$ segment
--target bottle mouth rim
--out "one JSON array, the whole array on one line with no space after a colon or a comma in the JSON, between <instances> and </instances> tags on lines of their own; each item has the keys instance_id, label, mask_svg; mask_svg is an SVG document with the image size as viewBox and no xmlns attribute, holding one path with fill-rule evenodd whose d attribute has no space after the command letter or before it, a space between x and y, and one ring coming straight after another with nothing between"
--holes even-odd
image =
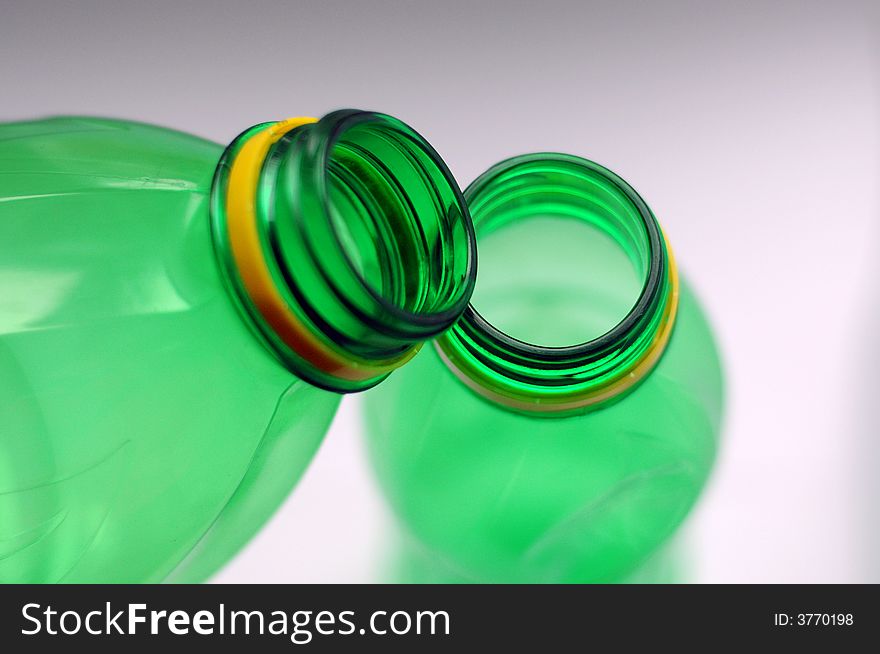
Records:
<instances>
[{"instance_id":1,"label":"bottle mouth rim","mask_svg":"<svg viewBox=\"0 0 880 654\"><path fill-rule=\"evenodd\" d=\"M563 153L532 153L511 158L496 164L477 178L464 192L478 236L486 226L491 200L526 188L548 171L595 176L628 203L638 218L639 227L643 230L646 266L642 287L634 304L622 319L603 334L573 345L548 346L531 343L512 336L495 326L470 303L455 326L435 341L438 353L457 376L480 395L513 410L551 415L567 414L593 407L620 395L634 386L653 369L668 342L676 317L679 291L677 267L669 245L655 217L639 194L624 180L611 171L589 160ZM510 185L510 179L519 179L515 186Z\"/></svg>"},{"instance_id":2,"label":"bottle mouth rim","mask_svg":"<svg viewBox=\"0 0 880 654\"><path fill-rule=\"evenodd\" d=\"M465 250L466 262L461 274L465 282L457 287L454 296L440 306L429 311L411 311L390 300L366 278L357 265L336 224L328 218L328 223L351 274L355 276L373 301L386 313L401 324L418 331L420 339L427 340L447 329L458 320L467 307L476 281L476 237L465 199L454 177L442 158L420 134L398 119L383 113L358 110L338 110L327 115L314 125L315 130L312 136L314 164L311 169L317 173L313 180L321 201L324 214L329 217L331 210L328 189L328 175L333 149L345 133L359 126L369 125L374 129L384 130L404 139L427 156L435 170L431 182L442 181L458 205L457 222L464 230L467 246ZM371 315L361 314L364 321L371 321ZM376 329L383 329L383 325L375 323Z\"/></svg>"},{"instance_id":3,"label":"bottle mouth rim","mask_svg":"<svg viewBox=\"0 0 880 654\"><path fill-rule=\"evenodd\" d=\"M236 301L250 319L249 324L286 367L313 384L337 392L353 392L372 387L414 356L424 341L449 328L465 308L475 285L476 260L474 231L462 193L441 158L419 134L394 117L368 112L342 109L320 119L301 117L257 125L241 133L226 149L216 169L212 195L212 227L221 268ZM437 202L435 214L407 219L426 220L446 221L447 232L458 234L455 275L448 274L449 260L436 264L444 284L422 311L410 311L382 295L360 272L333 221L327 191L333 148L342 134L364 123L406 139L404 156L419 157L430 170L418 169L415 183L443 185L443 196L453 209ZM321 315L322 308L304 295L296 273L304 274L306 268L316 271L326 299L372 336L370 344L349 340ZM290 177L279 178L278 161L296 162L287 172L299 180L299 196L284 197L293 212L282 236L272 206L275 183L281 180L283 190L291 191ZM429 266L428 251L415 249L410 266ZM355 292L360 305L344 293L340 280ZM437 280L422 277L418 281L424 286ZM322 241L314 241L316 229ZM332 257L333 267L324 259Z\"/></svg>"}]
</instances>

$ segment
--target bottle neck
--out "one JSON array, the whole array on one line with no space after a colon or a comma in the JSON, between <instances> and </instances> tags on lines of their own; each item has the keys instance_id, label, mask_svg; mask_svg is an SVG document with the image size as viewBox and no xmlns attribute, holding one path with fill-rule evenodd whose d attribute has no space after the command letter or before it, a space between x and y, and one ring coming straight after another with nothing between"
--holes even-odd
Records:
<instances>
[{"instance_id":1,"label":"bottle neck","mask_svg":"<svg viewBox=\"0 0 880 654\"><path fill-rule=\"evenodd\" d=\"M287 368L315 385L339 392L352 392L370 388L414 355L422 343L449 328L465 309L475 281L474 232L464 200L448 168L429 144L411 128L387 115L343 109L319 119L299 118L258 125L242 133L226 150L216 170L212 196L212 222L216 249L234 296L258 335Z\"/></svg>"},{"instance_id":2,"label":"bottle neck","mask_svg":"<svg viewBox=\"0 0 880 654\"><path fill-rule=\"evenodd\" d=\"M552 347L520 341L495 327L470 304L459 322L436 342L440 355L455 374L473 390L493 402L515 411L555 418L594 409L622 396L648 375L659 360L669 340L678 306L678 277L673 255L650 209L632 187L615 174L594 163L573 156L557 154L535 154L514 158L498 164L481 176L464 192L479 238L513 223L535 216L552 216L578 219L611 236L626 251L642 278L641 290L626 316L605 334L570 346Z\"/></svg>"}]
</instances>

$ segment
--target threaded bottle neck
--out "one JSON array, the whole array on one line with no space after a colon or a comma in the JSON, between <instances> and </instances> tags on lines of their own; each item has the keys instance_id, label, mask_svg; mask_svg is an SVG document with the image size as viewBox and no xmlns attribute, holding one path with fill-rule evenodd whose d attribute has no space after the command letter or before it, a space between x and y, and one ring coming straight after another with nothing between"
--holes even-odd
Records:
<instances>
[{"instance_id":1,"label":"threaded bottle neck","mask_svg":"<svg viewBox=\"0 0 880 654\"><path fill-rule=\"evenodd\" d=\"M603 335L570 346L552 347L524 342L495 327L470 304L460 321L436 341L439 353L453 372L477 393L498 404L515 411L552 417L569 415L601 406L631 389L653 369L666 347L675 319L678 300L678 279L674 259L654 216L639 195L625 181L607 169L586 160L564 154L533 154L510 159L494 166L475 181L464 193L479 238L515 222L536 216L552 216L580 220L608 235L625 251L641 276L641 290L625 317Z\"/></svg>"},{"instance_id":2,"label":"threaded bottle neck","mask_svg":"<svg viewBox=\"0 0 880 654\"><path fill-rule=\"evenodd\" d=\"M319 119L296 119L259 125L244 132L227 149L218 167L213 188L212 211L216 248L235 297L262 339L286 366L311 383L338 392L358 391L372 386L413 355L422 342L448 329L465 309L475 281L474 233L466 205L453 177L435 151L420 135L399 120L377 113L343 109Z\"/></svg>"}]
</instances>

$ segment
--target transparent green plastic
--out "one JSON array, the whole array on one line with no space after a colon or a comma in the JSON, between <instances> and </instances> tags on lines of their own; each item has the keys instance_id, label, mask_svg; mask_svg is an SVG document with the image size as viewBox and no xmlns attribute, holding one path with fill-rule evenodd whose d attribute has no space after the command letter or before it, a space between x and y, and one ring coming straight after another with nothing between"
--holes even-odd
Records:
<instances>
[{"instance_id":1,"label":"transparent green plastic","mask_svg":"<svg viewBox=\"0 0 880 654\"><path fill-rule=\"evenodd\" d=\"M352 110L340 110L286 133L270 150L261 171L258 198L257 224L273 283L294 315L326 348L345 358L366 362L402 357L451 325L463 312L473 289L475 277L474 232L462 194L447 167L430 145L407 125L388 115ZM315 367L280 339L248 297L235 270L225 224L227 218L223 198L227 188L229 165L242 141L267 128L268 123L247 130L223 154L215 184L213 211L218 248L229 278L246 313L251 316L260 336L284 363L317 386L343 392L361 391L382 381L388 374L380 374L365 380L351 381Z\"/></svg>"},{"instance_id":2,"label":"transparent green plastic","mask_svg":"<svg viewBox=\"0 0 880 654\"><path fill-rule=\"evenodd\" d=\"M0 125L0 582L187 582L204 580L234 554L265 521L293 487L319 445L341 397L303 380L270 344L225 273L222 247L215 248L211 217L212 182L224 147L164 128L107 119L57 118ZM449 326L456 314L434 319L432 312L466 304L473 282L470 223L462 202L454 214L468 264L444 271L445 259L414 254L403 263L394 262L394 236L376 240L375 266L397 266L392 282L374 274L368 287L349 280L347 289L394 313L397 297L382 295L388 287L408 297L421 293L422 303L406 302L410 314L387 319L404 332L407 315L423 318L416 335L383 332L384 344L404 348ZM379 194L388 183L406 195L392 167L362 165L354 172L334 158L332 164ZM333 218L362 225L394 215L396 208L381 204L341 209ZM376 334L334 304L332 315L315 314L315 320L347 321L352 347L370 345ZM287 180L261 177L261 198L283 190ZM445 274L451 277L437 303L427 288ZM328 118L317 131L329 132L357 111ZM289 139L272 150L275 162L291 157ZM262 203L257 210L262 221L285 220ZM314 211L303 218L318 230L327 216ZM317 144L331 152L338 130ZM454 185L443 190L454 204L461 195ZM344 261L334 263L337 275L345 275ZM344 251L354 257L360 251L356 243ZM297 265L318 266L320 256ZM372 325L382 326L382 315L372 315ZM297 187L316 196L322 190ZM296 245L288 234L284 247Z\"/></svg>"},{"instance_id":3,"label":"transparent green plastic","mask_svg":"<svg viewBox=\"0 0 880 654\"><path fill-rule=\"evenodd\" d=\"M666 581L674 577L661 552L700 494L715 458L722 408L722 374L712 333L689 287L683 282L672 337L656 367L630 391L578 412L552 415L507 408L476 393L456 377L434 348L426 348L405 368L365 396L368 445L378 480L404 527L399 577L405 581L494 582L585 582ZM534 355L541 366L519 366L521 387L540 399L571 376L568 362L555 372L544 363L563 345L581 342L580 357L626 319L652 274L647 240L618 238L621 229L638 225L620 193L612 203L604 181L618 185L623 181L593 164L564 157L561 161L604 176L601 186L584 185L561 192L554 167L515 166L465 192L477 230L480 267L469 325L456 324L454 333L475 326L474 315L492 323L505 337L549 344ZM510 383L504 367L487 368L504 353L497 349L471 354L464 339L461 350L473 366L487 367L486 384ZM504 196L517 198L507 206L486 199L504 183ZM622 347L637 347L640 334L629 334ZM591 210L584 199L592 197L603 210ZM615 221L602 221L601 215L614 215Z\"/></svg>"}]
</instances>

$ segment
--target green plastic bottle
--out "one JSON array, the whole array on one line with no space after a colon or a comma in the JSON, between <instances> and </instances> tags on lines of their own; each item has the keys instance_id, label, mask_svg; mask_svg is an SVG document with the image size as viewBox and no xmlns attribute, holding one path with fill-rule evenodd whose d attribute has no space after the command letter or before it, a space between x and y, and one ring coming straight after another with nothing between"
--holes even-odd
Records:
<instances>
[{"instance_id":1,"label":"green plastic bottle","mask_svg":"<svg viewBox=\"0 0 880 654\"><path fill-rule=\"evenodd\" d=\"M479 177L465 193L478 238L479 274L472 302L458 323L386 383L364 396L369 449L378 479L405 529L399 576L408 581L551 582L603 582L674 579L664 547L698 497L714 462L722 409L722 376L713 335L690 289L680 279L668 244L648 206L624 180L598 165L569 155L535 154L504 161Z\"/></svg>"},{"instance_id":2,"label":"green plastic bottle","mask_svg":"<svg viewBox=\"0 0 880 654\"><path fill-rule=\"evenodd\" d=\"M443 162L422 137L394 117L347 109L323 117L267 123L247 130L228 148L169 129L115 120L69 117L0 125L0 582L143 582L203 580L233 555L270 515L295 484L317 448L344 393L372 387L414 354L422 341L445 331L465 309L474 281L473 229L461 194Z\"/></svg>"}]
</instances>

